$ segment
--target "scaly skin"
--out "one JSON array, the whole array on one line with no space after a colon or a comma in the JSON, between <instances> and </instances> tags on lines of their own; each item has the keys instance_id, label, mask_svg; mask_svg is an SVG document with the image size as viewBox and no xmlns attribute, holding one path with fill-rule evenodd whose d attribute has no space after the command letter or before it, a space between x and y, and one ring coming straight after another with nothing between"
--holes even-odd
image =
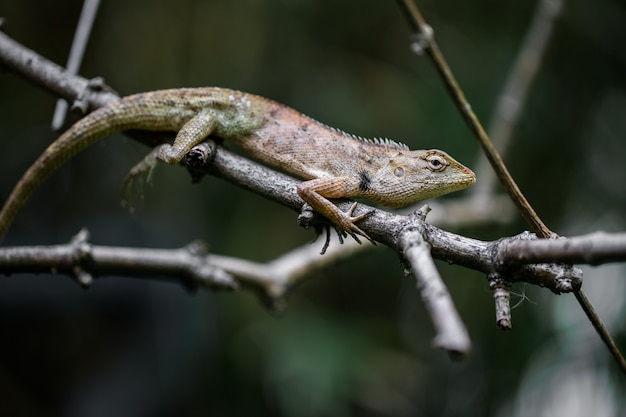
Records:
<instances>
[{"instance_id":1,"label":"scaly skin","mask_svg":"<svg viewBox=\"0 0 626 417\"><path fill-rule=\"evenodd\" d=\"M4 234L33 191L46 179L49 174L86 146L112 133L132 129L179 132L173 144L160 146L156 157L170 164L178 164L189 150L210 135L232 141L242 148L252 157L267 165L281 169L305 180L296 188L300 197L317 211L332 221L338 229L353 236L360 235L370 239L355 223L368 215L352 216L352 210L346 213L340 210L328 199L363 197L387 207L401 207L423 200L466 188L475 182L475 174L440 150L410 150L405 145L386 140L365 140L329 127L276 102L254 95L227 89L209 87L164 90L133 95L96 110L76 123L47 148L17 184L0 212L0 237Z\"/></svg>"}]
</instances>

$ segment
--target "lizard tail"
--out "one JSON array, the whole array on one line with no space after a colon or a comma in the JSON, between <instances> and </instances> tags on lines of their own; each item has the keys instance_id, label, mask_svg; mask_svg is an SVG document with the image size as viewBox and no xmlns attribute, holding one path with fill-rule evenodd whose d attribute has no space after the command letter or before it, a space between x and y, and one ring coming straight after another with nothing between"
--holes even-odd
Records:
<instances>
[{"instance_id":1,"label":"lizard tail","mask_svg":"<svg viewBox=\"0 0 626 417\"><path fill-rule=\"evenodd\" d=\"M80 120L48 147L28 169L16 185L12 191L0 212L0 238L4 235L20 210L28 200L31 195L47 178L53 172L66 161L85 147L115 130L108 126L99 126L93 122L94 118L87 117Z\"/></svg>"},{"instance_id":2,"label":"lizard tail","mask_svg":"<svg viewBox=\"0 0 626 417\"><path fill-rule=\"evenodd\" d=\"M51 144L27 170L12 191L0 212L0 237L4 236L17 214L27 201L35 189L43 183L47 177L65 162L84 148L98 140L113 133L130 129L140 129L147 128L151 130L155 121L151 114L138 115L137 111L129 111L127 104L130 104L132 110L132 100L140 95L131 96L96 110L77 122Z\"/></svg>"}]
</instances>

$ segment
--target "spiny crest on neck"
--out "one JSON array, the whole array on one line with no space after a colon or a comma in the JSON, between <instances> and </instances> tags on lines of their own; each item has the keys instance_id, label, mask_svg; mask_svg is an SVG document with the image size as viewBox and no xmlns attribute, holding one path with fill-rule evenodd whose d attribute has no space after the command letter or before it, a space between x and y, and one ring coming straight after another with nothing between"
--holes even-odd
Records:
<instances>
[{"instance_id":1,"label":"spiny crest on neck","mask_svg":"<svg viewBox=\"0 0 626 417\"><path fill-rule=\"evenodd\" d=\"M370 143L382 146L400 150L404 150L409 151L410 149L406 144L392 140L388 138L374 138L370 139L364 138L358 138L361 140Z\"/></svg>"},{"instance_id":2,"label":"spiny crest on neck","mask_svg":"<svg viewBox=\"0 0 626 417\"><path fill-rule=\"evenodd\" d=\"M375 138L366 138L342 131L342 130L332 127L328 127L332 130L340 134L348 136L356 140L361 141L366 143L389 148L401 150L410 150L406 144L392 140L388 138L381 138L383 137Z\"/></svg>"}]
</instances>

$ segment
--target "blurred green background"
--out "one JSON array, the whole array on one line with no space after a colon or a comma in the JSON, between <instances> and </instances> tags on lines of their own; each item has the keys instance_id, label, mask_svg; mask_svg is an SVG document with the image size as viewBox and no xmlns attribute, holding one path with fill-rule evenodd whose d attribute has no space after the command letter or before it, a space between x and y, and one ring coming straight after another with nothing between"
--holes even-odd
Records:
<instances>
[{"instance_id":1,"label":"blurred green background","mask_svg":"<svg viewBox=\"0 0 626 417\"><path fill-rule=\"evenodd\" d=\"M473 352L464 362L451 362L443 352L431 348L433 331L411 279L404 278L396 254L381 246L316 274L292 294L287 312L277 316L268 311L251 291L190 293L174 283L116 277L100 279L86 292L66 277L18 275L0 278L0 415L123 416L214 415L339 416L588 416L626 415L625 382L571 296L557 296L535 287L515 286L513 330L505 333L496 329L491 295L483 275L441 263L440 269L473 339ZM394 1L322 0L148 0L134 2L111 0L102 3L80 74L89 77L101 76L122 95L157 89L214 85L239 89L272 98L332 126L366 137L387 137L405 142L412 148L442 148L470 167L479 156L478 148L446 94L428 59L410 53L408 26ZM626 11L622 1L567 2L506 161L522 189L551 229L565 235L599 230L622 231L626 226ZM314 234L296 226L296 213L212 177L192 186L183 168L159 167L153 185L132 216L118 205L121 179L148 150L120 134L89 148L57 172L37 192L4 239L2 245L63 243L85 225L96 244L174 248L199 238L217 253L264 261L311 240ZM535 2L480 0L418 1L476 113L486 125L533 13ZM0 198L4 200L20 176L56 135L49 127L56 98L7 70L0 74L1 177ZM6 33L56 63L65 63L81 7L81 1L0 0L0 15L7 19ZM586 270L585 289L624 350L626 346L625 304L626 272L621 264ZM505 226L479 225L454 231L488 241L527 229L519 219Z\"/></svg>"}]
</instances>

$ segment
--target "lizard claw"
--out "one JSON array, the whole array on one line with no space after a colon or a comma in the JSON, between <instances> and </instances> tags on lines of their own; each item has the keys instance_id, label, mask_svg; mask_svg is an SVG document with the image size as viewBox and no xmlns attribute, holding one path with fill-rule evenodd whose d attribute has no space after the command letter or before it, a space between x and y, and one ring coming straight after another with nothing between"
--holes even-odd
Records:
<instances>
[{"instance_id":1,"label":"lizard claw","mask_svg":"<svg viewBox=\"0 0 626 417\"><path fill-rule=\"evenodd\" d=\"M377 244L371 237L354 223L366 218L373 212L369 211L353 217L353 213L358 204L356 202L345 212L338 210L335 216L331 219L332 225L337 234L340 244L343 244L344 238L350 235L357 243L361 244L360 236L365 238L374 244ZM315 211L309 204L305 203L301 212L298 218L299 225L308 228L313 220ZM322 254L325 252L329 244L329 240L330 236L328 232L328 228L326 228L327 234L326 242L322 250ZM320 229L317 229L319 235Z\"/></svg>"},{"instance_id":2,"label":"lizard claw","mask_svg":"<svg viewBox=\"0 0 626 417\"><path fill-rule=\"evenodd\" d=\"M358 236L360 235L370 241L371 243L376 244L374 240L361 229L355 223L369 216L373 211L369 211L353 217L353 213L358 203L354 202L350 208L345 214L344 221L341 225L336 226L344 235L347 234L351 236L355 241L360 244L361 242Z\"/></svg>"}]
</instances>

